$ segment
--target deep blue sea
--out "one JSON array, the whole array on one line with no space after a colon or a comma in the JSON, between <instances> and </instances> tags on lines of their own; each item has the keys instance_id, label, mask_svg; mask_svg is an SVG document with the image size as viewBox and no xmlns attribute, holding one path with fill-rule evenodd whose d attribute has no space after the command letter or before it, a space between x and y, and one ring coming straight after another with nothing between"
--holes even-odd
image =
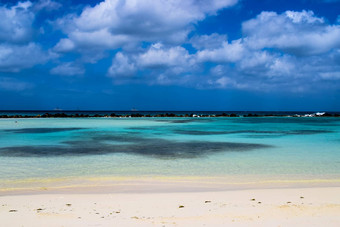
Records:
<instances>
[{"instance_id":1,"label":"deep blue sea","mask_svg":"<svg viewBox=\"0 0 340 227\"><path fill-rule=\"evenodd\" d=\"M207 177L229 177L229 179L245 178L255 180L263 179L280 180L321 180L338 181L340 177L340 118L325 117L321 118L267 117L254 118L250 117L226 118L98 118L0 119L0 189L8 188L34 182L44 182L61 179L75 179L105 177Z\"/></svg>"},{"instance_id":2,"label":"deep blue sea","mask_svg":"<svg viewBox=\"0 0 340 227\"><path fill-rule=\"evenodd\" d=\"M15 115L30 116L42 115L46 113L53 114L60 113L64 113L69 115L80 114L88 115L92 116L96 114L105 115L109 115L112 113L119 115L133 114L138 113L145 115L149 115L153 116L157 114L175 113L176 115L195 114L213 115L225 113L229 114L234 113L238 115L244 115L251 114L264 115L268 114L277 115L290 115L299 114L299 115L316 113L312 111L141 111L137 110L131 111L126 110L116 111L109 111L111 110L103 111L91 111L69 110L42 110L38 111L34 110L35 111L27 110L0 110L0 115L4 115L13 116ZM340 114L340 112L327 112L330 113L335 113Z\"/></svg>"}]
</instances>

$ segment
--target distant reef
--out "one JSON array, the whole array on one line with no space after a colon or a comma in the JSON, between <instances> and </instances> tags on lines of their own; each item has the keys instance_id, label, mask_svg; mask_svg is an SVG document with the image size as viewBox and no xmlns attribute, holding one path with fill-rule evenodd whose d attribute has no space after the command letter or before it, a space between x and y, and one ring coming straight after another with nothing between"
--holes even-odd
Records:
<instances>
[{"instance_id":1,"label":"distant reef","mask_svg":"<svg viewBox=\"0 0 340 227\"><path fill-rule=\"evenodd\" d=\"M226 113L212 114L193 114L195 113L187 114L164 113L160 114L143 114L139 113L125 114L118 114L114 113L108 114L81 114L75 113L77 114L55 113L36 114L28 115L5 115L7 114L0 115L0 118L147 118L156 117L160 118L164 117L168 118L175 117L192 117L196 118L205 117L205 118L210 117L340 117L339 113L318 112L311 114L301 114L303 115L297 114L290 115L282 114L254 114L250 113L246 114Z\"/></svg>"}]
</instances>

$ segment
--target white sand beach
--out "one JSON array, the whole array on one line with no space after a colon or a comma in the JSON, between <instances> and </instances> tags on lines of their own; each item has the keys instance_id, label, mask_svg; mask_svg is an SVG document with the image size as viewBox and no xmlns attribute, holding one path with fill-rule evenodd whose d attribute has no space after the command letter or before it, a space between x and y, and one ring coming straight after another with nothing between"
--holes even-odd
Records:
<instances>
[{"instance_id":1,"label":"white sand beach","mask_svg":"<svg viewBox=\"0 0 340 227\"><path fill-rule=\"evenodd\" d=\"M0 226L9 226L13 227L20 226L30 227L45 226L128 226L328 226L340 226L340 187L314 187L312 188L291 188L235 190L196 192L176 192L168 191L109 193L106 188L104 193L99 189L94 192L85 192L81 190L45 192L41 191L34 194L4 195L0 197Z\"/></svg>"}]
</instances>

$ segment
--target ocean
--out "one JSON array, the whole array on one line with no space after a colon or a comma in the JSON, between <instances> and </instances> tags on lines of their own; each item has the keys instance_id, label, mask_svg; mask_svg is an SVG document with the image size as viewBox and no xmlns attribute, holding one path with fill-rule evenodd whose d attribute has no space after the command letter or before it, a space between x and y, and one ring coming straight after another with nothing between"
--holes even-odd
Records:
<instances>
[{"instance_id":1,"label":"ocean","mask_svg":"<svg viewBox=\"0 0 340 227\"><path fill-rule=\"evenodd\" d=\"M0 189L27 187L31 185L41 185L51 181L58 182L61 186L63 181L101 178L114 179L153 177L168 178L211 178L234 179L246 181L321 181L338 182L340 178L340 118L327 117L317 118L274 117L196 118L183 118L88 118L0 119Z\"/></svg>"}]
</instances>

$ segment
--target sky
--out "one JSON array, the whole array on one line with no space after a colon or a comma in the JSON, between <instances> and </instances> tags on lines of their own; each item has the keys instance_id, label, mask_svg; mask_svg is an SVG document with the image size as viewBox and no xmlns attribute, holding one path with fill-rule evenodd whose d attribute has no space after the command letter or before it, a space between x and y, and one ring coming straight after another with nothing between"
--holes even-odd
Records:
<instances>
[{"instance_id":1,"label":"sky","mask_svg":"<svg viewBox=\"0 0 340 227\"><path fill-rule=\"evenodd\" d=\"M67 110L213 110L228 111L239 110L252 111L340 111L340 0L134 0L117 0L91 1L68 0L0 1L0 110L52 110L56 108Z\"/></svg>"}]
</instances>

